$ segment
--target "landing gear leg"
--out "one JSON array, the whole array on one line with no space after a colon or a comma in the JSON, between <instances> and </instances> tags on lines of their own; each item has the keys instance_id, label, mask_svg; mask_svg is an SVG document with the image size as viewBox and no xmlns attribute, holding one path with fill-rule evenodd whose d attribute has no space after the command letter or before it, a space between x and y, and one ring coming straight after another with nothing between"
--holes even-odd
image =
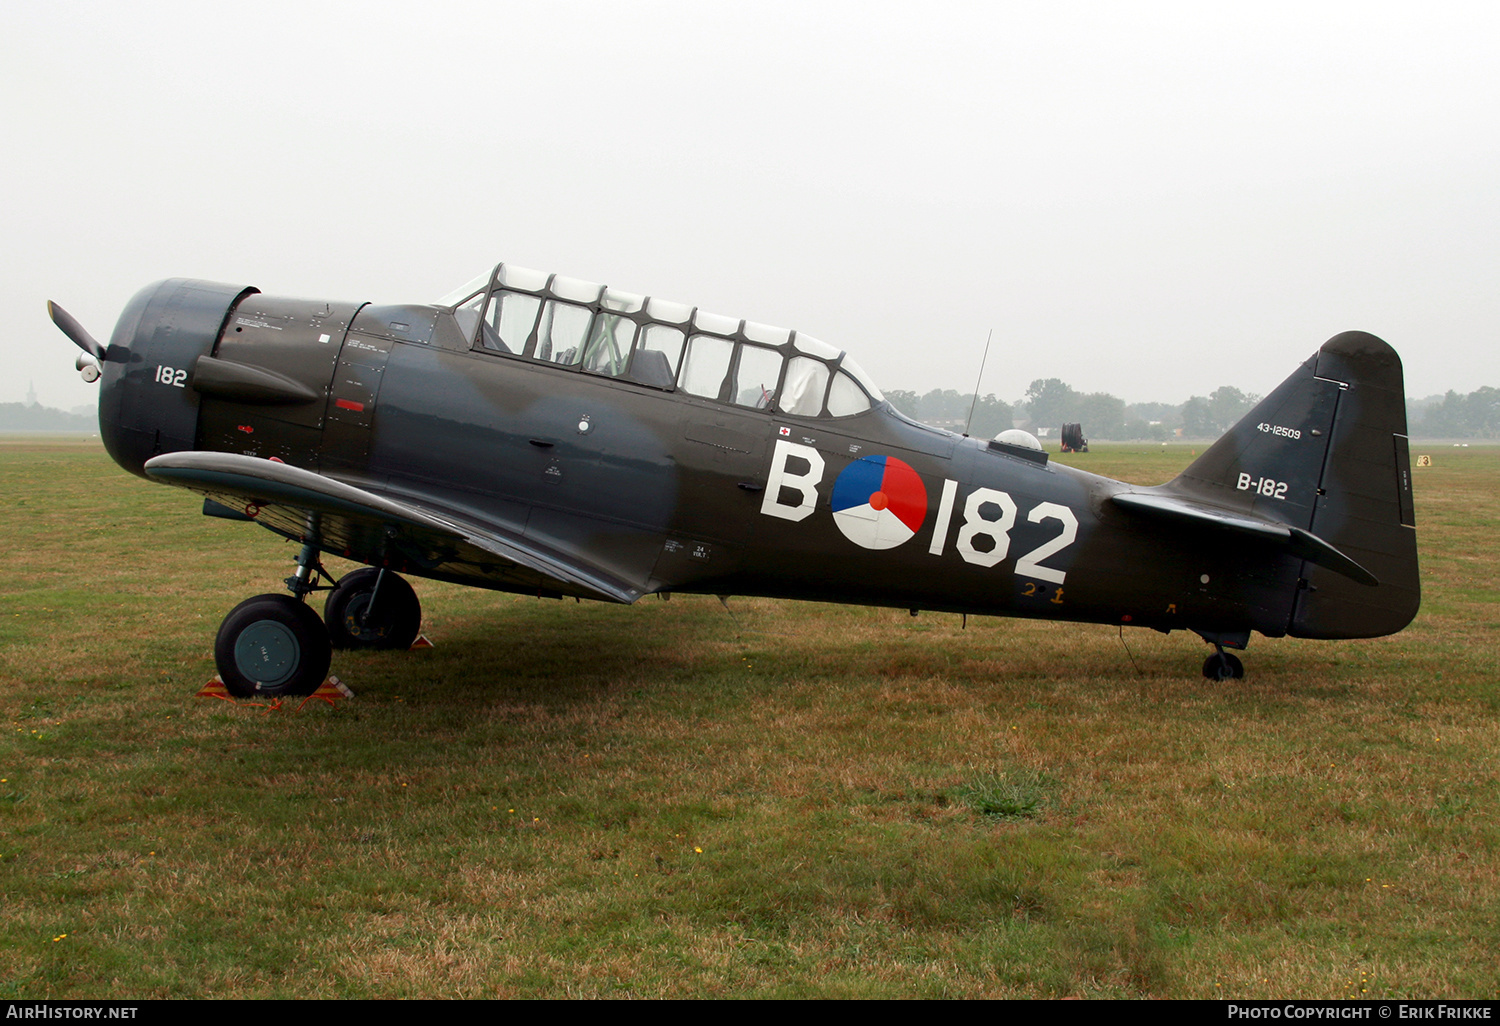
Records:
<instances>
[{"instance_id":1,"label":"landing gear leg","mask_svg":"<svg viewBox=\"0 0 1500 1026\"><path fill-rule=\"evenodd\" d=\"M284 582L287 588L297 600L302 601L311 592L319 587L316 583L318 576L331 580L331 576L323 568L318 558L318 549L312 543L304 543L295 560L297 568L293 575L285 578Z\"/></svg>"}]
</instances>

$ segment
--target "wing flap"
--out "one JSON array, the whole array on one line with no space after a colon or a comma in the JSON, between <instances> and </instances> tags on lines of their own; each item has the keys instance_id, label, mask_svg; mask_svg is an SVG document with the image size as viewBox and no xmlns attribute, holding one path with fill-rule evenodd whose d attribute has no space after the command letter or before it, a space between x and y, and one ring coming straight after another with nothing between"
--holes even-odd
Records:
<instances>
[{"instance_id":1,"label":"wing flap","mask_svg":"<svg viewBox=\"0 0 1500 1026\"><path fill-rule=\"evenodd\" d=\"M391 498L290 465L260 458L222 452L180 452L154 457L143 468L150 478L190 490L232 510L240 510L269 529L293 538L315 537L319 546L327 551L348 553L367 561L394 554L430 577L524 592L535 590L629 604L641 597L642 589L611 574L502 529Z\"/></svg>"},{"instance_id":2,"label":"wing flap","mask_svg":"<svg viewBox=\"0 0 1500 1026\"><path fill-rule=\"evenodd\" d=\"M1332 545L1306 530L1264 519L1244 512L1165 495L1123 492L1113 495L1110 501L1119 507L1151 516L1205 529L1223 531L1257 539L1282 549L1290 554L1326 568L1367 586L1376 586L1379 582L1370 572Z\"/></svg>"}]
</instances>

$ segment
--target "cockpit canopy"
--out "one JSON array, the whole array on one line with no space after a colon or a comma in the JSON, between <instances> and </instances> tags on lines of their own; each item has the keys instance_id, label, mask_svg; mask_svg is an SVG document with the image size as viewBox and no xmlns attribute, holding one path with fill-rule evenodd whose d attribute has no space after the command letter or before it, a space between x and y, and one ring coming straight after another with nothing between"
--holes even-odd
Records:
<instances>
[{"instance_id":1,"label":"cockpit canopy","mask_svg":"<svg viewBox=\"0 0 1500 1026\"><path fill-rule=\"evenodd\" d=\"M491 273L476 278L436 304L451 309L474 350L552 364L746 407L805 417L844 417L863 413L884 397L862 369L843 352L815 338L791 330L713 314L694 307L615 290L589 282L501 263Z\"/></svg>"}]
</instances>

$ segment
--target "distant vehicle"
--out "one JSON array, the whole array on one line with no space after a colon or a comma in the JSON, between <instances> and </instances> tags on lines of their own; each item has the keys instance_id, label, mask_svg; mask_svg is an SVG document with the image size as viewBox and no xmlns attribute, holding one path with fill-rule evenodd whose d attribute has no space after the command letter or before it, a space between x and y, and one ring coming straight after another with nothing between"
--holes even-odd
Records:
<instances>
[{"instance_id":1,"label":"distant vehicle","mask_svg":"<svg viewBox=\"0 0 1500 1026\"><path fill-rule=\"evenodd\" d=\"M1238 657L1252 632L1315 638L1365 638L1400 631L1418 610L1419 591L1401 363L1387 343L1358 331L1336 336L1171 483L1142 488L1052 463L1032 436L988 442L921 425L898 413L846 352L803 334L503 263L436 304L391 306L269 297L245 286L175 278L145 287L126 306L107 347L53 303L52 319L83 351L77 363L86 380L102 379L99 426L109 454L127 471L202 494L204 514L256 524L301 544L285 594L261 594L233 608L220 626L214 652L224 684L236 695L303 694L326 676L333 647L409 647L421 624L420 603L400 573L525 594L631 603L650 593L749 595L1195 631L1215 649L1202 668L1214 680L1243 676ZM335 581L320 560L329 553L369 565ZM321 619L304 600L319 589L329 592Z\"/></svg>"},{"instance_id":2,"label":"distant vehicle","mask_svg":"<svg viewBox=\"0 0 1500 1026\"><path fill-rule=\"evenodd\" d=\"M1061 452L1066 453L1076 452L1085 453L1089 452L1087 441L1082 432L1082 426L1078 423L1064 423L1060 432Z\"/></svg>"}]
</instances>

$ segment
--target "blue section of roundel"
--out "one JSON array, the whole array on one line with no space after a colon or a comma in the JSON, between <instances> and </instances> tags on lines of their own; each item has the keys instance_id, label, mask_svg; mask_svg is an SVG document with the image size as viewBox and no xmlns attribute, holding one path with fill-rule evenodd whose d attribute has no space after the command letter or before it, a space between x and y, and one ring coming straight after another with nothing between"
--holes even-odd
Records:
<instances>
[{"instance_id":1,"label":"blue section of roundel","mask_svg":"<svg viewBox=\"0 0 1500 1026\"><path fill-rule=\"evenodd\" d=\"M850 508L868 504L872 495L881 490L884 479L886 456L870 456L859 459L844 469L836 480L830 501L832 511L836 512Z\"/></svg>"}]
</instances>

